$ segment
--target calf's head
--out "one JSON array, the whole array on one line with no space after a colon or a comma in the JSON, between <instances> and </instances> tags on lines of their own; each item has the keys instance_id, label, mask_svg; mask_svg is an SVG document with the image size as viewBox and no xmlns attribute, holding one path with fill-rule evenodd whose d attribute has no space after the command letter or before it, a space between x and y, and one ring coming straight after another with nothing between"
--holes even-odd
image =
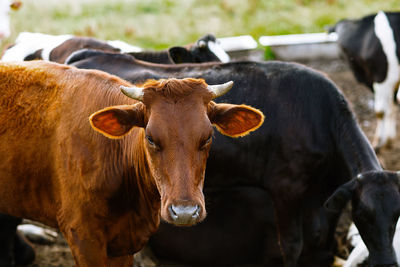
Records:
<instances>
[{"instance_id":1,"label":"calf's head","mask_svg":"<svg viewBox=\"0 0 400 267\"><path fill-rule=\"evenodd\" d=\"M173 47L169 49L169 55L174 63L188 63L215 62L229 62L230 58L228 54L224 50L217 39L212 34L207 34L201 38L195 43L190 45L187 47Z\"/></svg>"},{"instance_id":2,"label":"calf's head","mask_svg":"<svg viewBox=\"0 0 400 267\"><path fill-rule=\"evenodd\" d=\"M400 172L378 171L372 171L360 174L355 178L338 188L326 202L325 207L329 210L336 212L340 212L349 200L351 200L353 221L357 227L362 238L369 251L369 266L377 267L383 266L388 267L397 266L396 257L393 247L393 238L396 226L400 213L400 195L399 191L400 179Z\"/></svg>"},{"instance_id":3,"label":"calf's head","mask_svg":"<svg viewBox=\"0 0 400 267\"><path fill-rule=\"evenodd\" d=\"M243 105L221 104L214 103L212 99L227 92L232 87L233 81L220 85L209 86L201 79L194 79L188 78L183 80L173 79L146 82L142 87L122 87L123 94L140 101L134 105L108 107L91 115L90 119L92 127L106 136L112 138L121 138L130 132L135 126L144 128L141 141L150 166L151 173L161 197L161 217L168 222L178 225L191 225L204 219L206 213L204 202L204 197L202 192L206 162L212 141L213 131L213 124L223 134L234 137L242 136L258 128L263 122L263 114L256 109Z\"/></svg>"}]
</instances>

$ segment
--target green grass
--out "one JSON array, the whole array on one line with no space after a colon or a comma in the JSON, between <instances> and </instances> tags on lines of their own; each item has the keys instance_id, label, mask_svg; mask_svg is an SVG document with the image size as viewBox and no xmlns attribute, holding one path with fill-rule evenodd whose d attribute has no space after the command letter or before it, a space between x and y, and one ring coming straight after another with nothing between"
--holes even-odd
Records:
<instances>
[{"instance_id":1,"label":"green grass","mask_svg":"<svg viewBox=\"0 0 400 267\"><path fill-rule=\"evenodd\" d=\"M12 25L13 35L2 43L0 48L12 43L19 32L24 31L39 32L51 34L64 34L71 33L76 35L91 36L103 39L119 39L135 45L150 49L160 49L175 45L189 44L208 32L220 37L249 34L257 39L263 35L273 35L324 31L324 27L330 25L343 18L357 18L381 10L400 10L400 0L247 0L128 0L23 0L23 5L19 11L12 11Z\"/></svg>"}]
</instances>

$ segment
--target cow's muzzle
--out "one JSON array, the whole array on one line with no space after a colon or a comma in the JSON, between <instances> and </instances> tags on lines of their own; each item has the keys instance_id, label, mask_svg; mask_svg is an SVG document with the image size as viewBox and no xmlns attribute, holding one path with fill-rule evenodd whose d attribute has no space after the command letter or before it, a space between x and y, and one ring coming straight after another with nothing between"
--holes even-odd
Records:
<instances>
[{"instance_id":1,"label":"cow's muzzle","mask_svg":"<svg viewBox=\"0 0 400 267\"><path fill-rule=\"evenodd\" d=\"M198 222L200 218L201 208L199 205L170 205L168 208L169 213L173 223L177 225L184 226L189 226L194 224Z\"/></svg>"}]
</instances>

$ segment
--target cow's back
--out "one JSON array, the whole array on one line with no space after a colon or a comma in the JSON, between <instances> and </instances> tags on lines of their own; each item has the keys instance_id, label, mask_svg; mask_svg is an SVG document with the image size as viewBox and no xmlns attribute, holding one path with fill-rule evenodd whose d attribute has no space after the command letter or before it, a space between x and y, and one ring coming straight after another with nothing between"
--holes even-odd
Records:
<instances>
[{"instance_id":1,"label":"cow's back","mask_svg":"<svg viewBox=\"0 0 400 267\"><path fill-rule=\"evenodd\" d=\"M376 35L375 28L376 26L374 22L376 15L370 15L358 20L345 20L341 21L335 26L335 30L338 34L338 44L342 50L357 80L372 89L372 84L375 82L381 82L386 78L387 64L387 60L380 41Z\"/></svg>"},{"instance_id":2,"label":"cow's back","mask_svg":"<svg viewBox=\"0 0 400 267\"><path fill-rule=\"evenodd\" d=\"M245 137L233 140L229 140L219 133L215 133L215 144L212 148L208 166L208 174L217 175L222 172L217 170L222 166L227 167L224 172L224 177L228 171L230 179L222 177L205 180L210 184L231 181L237 182L235 178L240 179L241 184L255 183L263 185L263 181L277 182L273 177L293 176L294 182L293 186L301 191L302 183L306 184L310 180L319 181L332 179L338 184L337 177L332 177L322 169L330 168L335 164L343 166L336 159L336 146L334 133L336 118L354 119L343 96L332 82L322 74L307 68L303 66L278 62L266 64L250 63L245 68L233 71L234 91L219 98L218 102L239 103L247 102L263 111L266 117L264 125L250 137ZM209 84L222 80L222 74L211 78L207 74L203 76Z\"/></svg>"}]
</instances>

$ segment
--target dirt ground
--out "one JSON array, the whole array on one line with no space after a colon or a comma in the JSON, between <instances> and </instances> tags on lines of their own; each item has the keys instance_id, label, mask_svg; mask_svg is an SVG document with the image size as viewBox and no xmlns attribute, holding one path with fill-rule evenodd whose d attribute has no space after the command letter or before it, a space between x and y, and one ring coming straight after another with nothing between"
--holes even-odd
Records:
<instances>
[{"instance_id":1,"label":"dirt ground","mask_svg":"<svg viewBox=\"0 0 400 267\"><path fill-rule=\"evenodd\" d=\"M326 60L322 61L300 62L313 68L324 72L342 89L347 98L351 103L359 122L369 139L372 140L375 127L375 122L373 110L373 94L366 87L358 83L353 76L346 63L342 60ZM41 245L35 244L36 252L37 253L35 262L28 266L33 267L65 267L74 266L73 259L68 247L63 239L59 238L55 244L51 245ZM386 169L393 170L400 170L400 160L398 160L400 155L400 137L394 142L392 150L381 150L379 157L382 164ZM136 266L156 266L148 259L144 259L139 255ZM347 230L343 227L338 227L338 238L343 241ZM343 247L339 253L344 257L349 252ZM400 114L397 119L399 125Z\"/></svg>"}]
</instances>

